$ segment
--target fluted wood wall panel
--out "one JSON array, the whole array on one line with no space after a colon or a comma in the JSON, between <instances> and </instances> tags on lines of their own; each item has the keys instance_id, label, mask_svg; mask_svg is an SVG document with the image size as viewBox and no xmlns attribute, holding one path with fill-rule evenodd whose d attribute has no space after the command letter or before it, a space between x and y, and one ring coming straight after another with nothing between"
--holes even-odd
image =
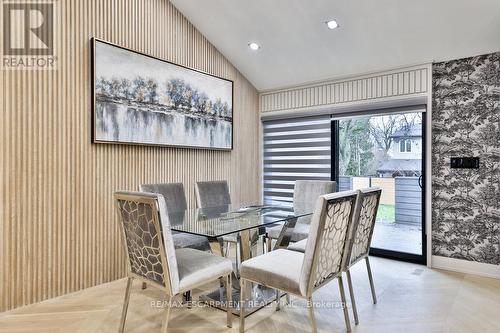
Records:
<instances>
[{"instance_id":1,"label":"fluted wood wall panel","mask_svg":"<svg viewBox=\"0 0 500 333\"><path fill-rule=\"evenodd\" d=\"M111 194L118 189L137 189L140 183L179 181L185 184L189 201L194 205L193 183L197 180L228 179L233 201L251 201L259 198L259 123L257 91L167 0L74 0L58 2L56 34L57 71L1 71L1 124L0 245L0 312L119 278L125 275L124 255ZM234 80L234 148L232 152L118 145L91 144L90 38L94 36L148 54Z\"/></svg>"},{"instance_id":2,"label":"fluted wood wall panel","mask_svg":"<svg viewBox=\"0 0 500 333\"><path fill-rule=\"evenodd\" d=\"M261 112L280 111L350 103L364 102L373 100L397 98L427 93L429 88L428 85L428 70L427 66L418 66L410 68L340 80L328 81L285 89L265 92L260 94L260 106Z\"/></svg>"}]
</instances>

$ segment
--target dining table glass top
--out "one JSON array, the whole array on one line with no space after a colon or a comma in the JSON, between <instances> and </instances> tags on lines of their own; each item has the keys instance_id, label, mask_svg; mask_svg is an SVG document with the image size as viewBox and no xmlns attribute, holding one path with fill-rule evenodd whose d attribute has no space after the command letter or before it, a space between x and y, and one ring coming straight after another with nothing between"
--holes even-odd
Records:
<instances>
[{"instance_id":1,"label":"dining table glass top","mask_svg":"<svg viewBox=\"0 0 500 333\"><path fill-rule=\"evenodd\" d=\"M188 209L183 211L169 212L168 217L172 231L182 232L214 238L236 233L243 231L285 222L294 219L303 218L312 215L312 208L310 203L299 203L295 202L293 206L289 205L271 204L233 204L221 206L196 209Z\"/></svg>"}]
</instances>

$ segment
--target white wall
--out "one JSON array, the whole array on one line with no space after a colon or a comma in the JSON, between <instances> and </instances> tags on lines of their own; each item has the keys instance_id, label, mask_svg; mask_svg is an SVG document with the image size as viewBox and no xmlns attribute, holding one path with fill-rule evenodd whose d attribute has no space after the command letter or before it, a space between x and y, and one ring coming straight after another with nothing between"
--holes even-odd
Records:
<instances>
[{"instance_id":1,"label":"white wall","mask_svg":"<svg viewBox=\"0 0 500 333\"><path fill-rule=\"evenodd\" d=\"M400 152L400 140L393 140L389 154L392 159L422 159L422 138L411 138L411 145L411 152Z\"/></svg>"}]
</instances>

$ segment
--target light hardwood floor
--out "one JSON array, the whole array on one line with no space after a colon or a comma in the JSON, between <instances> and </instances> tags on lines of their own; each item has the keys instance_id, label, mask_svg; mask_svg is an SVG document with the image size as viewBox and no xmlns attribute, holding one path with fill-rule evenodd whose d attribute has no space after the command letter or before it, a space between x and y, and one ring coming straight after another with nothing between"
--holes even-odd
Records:
<instances>
[{"instance_id":1,"label":"light hardwood floor","mask_svg":"<svg viewBox=\"0 0 500 333\"><path fill-rule=\"evenodd\" d=\"M361 324L354 326L352 315L353 332L402 332L407 333L458 332L500 332L500 280L438 270L432 270L423 266L376 258L371 258L379 304L372 305L369 286L364 264L360 263L353 268L352 273ZM117 332L125 285L124 279L0 314L0 332L68 332L72 333L91 332ZM274 307L265 308L247 318L246 324L247 332L308 332L310 328L304 301L292 298L293 307L282 307L281 311L275 312ZM225 314L216 308L176 308L172 310L169 331L174 333L209 332L238 332L238 322L235 316L232 330L225 327ZM151 306L151 302L164 299L159 291L152 288L141 290L139 283L134 283L125 332L160 332L162 310ZM339 299L338 283L332 283L314 294L314 302L324 302L327 306L315 309L319 332L345 332L341 308L327 308L329 304L335 306ZM195 290L195 297L203 290Z\"/></svg>"}]
</instances>

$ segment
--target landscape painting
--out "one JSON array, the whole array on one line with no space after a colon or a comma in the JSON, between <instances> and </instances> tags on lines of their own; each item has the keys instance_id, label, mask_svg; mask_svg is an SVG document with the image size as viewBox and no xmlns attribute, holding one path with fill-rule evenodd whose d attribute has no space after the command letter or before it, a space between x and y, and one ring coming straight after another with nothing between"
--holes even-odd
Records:
<instances>
[{"instance_id":1,"label":"landscape painting","mask_svg":"<svg viewBox=\"0 0 500 333\"><path fill-rule=\"evenodd\" d=\"M99 143L111 143L157 145L232 150L233 85L232 81L174 64L93 38L93 141Z\"/></svg>"}]
</instances>

